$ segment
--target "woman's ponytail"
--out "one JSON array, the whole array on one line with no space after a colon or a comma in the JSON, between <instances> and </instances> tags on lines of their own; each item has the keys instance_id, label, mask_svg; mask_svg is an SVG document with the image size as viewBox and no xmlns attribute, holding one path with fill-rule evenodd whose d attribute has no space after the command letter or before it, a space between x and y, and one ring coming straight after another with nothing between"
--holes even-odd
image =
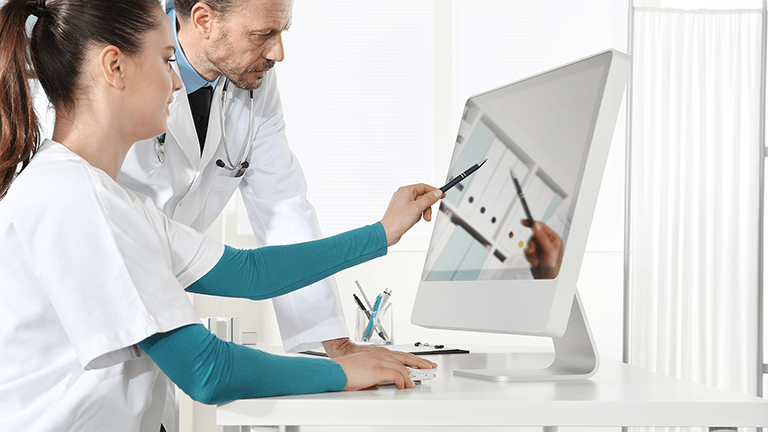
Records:
<instances>
[{"instance_id":1,"label":"woman's ponytail","mask_svg":"<svg viewBox=\"0 0 768 432\"><path fill-rule=\"evenodd\" d=\"M34 108L34 96L31 92L30 80L37 79L58 116L63 112L74 109L79 95L83 93L82 75L87 49L102 44L115 46L129 55L140 53L145 34L161 24L153 13L161 8L157 0L46 0L10 0L0 11L0 104L0 200L6 194L12 181L25 168L40 145L41 138ZM27 35L26 22L31 14L38 18L31 32L31 37Z\"/></svg>"},{"instance_id":2,"label":"woman's ponytail","mask_svg":"<svg viewBox=\"0 0 768 432\"><path fill-rule=\"evenodd\" d=\"M26 22L30 15L37 12L41 4L34 0L10 0L0 11L0 183L0 199L4 197L13 179L29 162L40 144L40 135L29 81L35 76L29 48L30 44L26 29Z\"/></svg>"}]
</instances>

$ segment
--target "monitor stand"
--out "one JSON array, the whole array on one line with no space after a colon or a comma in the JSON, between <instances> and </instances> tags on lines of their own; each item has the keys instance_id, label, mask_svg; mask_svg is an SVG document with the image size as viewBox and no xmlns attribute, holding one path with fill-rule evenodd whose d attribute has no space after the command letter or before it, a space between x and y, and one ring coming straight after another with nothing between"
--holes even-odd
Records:
<instances>
[{"instance_id":1,"label":"monitor stand","mask_svg":"<svg viewBox=\"0 0 768 432\"><path fill-rule=\"evenodd\" d=\"M496 381L541 381L587 379L596 373L599 363L599 358L594 340L577 290L576 290L566 330L561 337L552 337L555 354L555 359L551 365L542 369L474 369L454 370L454 375Z\"/></svg>"}]
</instances>

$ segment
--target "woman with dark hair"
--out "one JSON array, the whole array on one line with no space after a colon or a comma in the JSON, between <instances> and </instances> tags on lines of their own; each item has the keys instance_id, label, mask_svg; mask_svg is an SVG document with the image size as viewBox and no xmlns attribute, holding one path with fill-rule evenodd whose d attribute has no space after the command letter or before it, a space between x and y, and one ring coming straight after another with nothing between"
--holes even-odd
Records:
<instances>
[{"instance_id":1,"label":"woman with dark hair","mask_svg":"<svg viewBox=\"0 0 768 432\"><path fill-rule=\"evenodd\" d=\"M427 184L402 187L394 195L381 222L316 242L243 251L229 248L165 217L149 200L114 182L126 154L134 142L164 133L168 108L182 83L170 65L175 53L172 29L157 0L9 0L0 12L0 189L0 315L0 405L3 427L9 430L63 431L116 430L157 432L164 400L166 375L196 401L218 403L239 398L361 389L389 380L399 388L412 387L406 366L430 368L435 364L404 353L365 352L331 360L274 356L217 339L201 325L184 291L257 300L281 295L383 254L419 219L431 220L431 207L443 194ZM37 77L57 113L52 139L41 143L28 82ZM30 14L38 18L28 37L26 26Z\"/></svg>"}]
</instances>

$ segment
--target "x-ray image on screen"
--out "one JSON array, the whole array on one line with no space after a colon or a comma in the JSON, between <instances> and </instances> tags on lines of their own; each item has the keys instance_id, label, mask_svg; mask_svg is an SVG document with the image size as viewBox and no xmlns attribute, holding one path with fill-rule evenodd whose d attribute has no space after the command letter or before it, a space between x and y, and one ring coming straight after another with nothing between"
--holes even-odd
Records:
<instances>
[{"instance_id":1,"label":"x-ray image on screen","mask_svg":"<svg viewBox=\"0 0 768 432\"><path fill-rule=\"evenodd\" d=\"M586 65L576 76L560 79L556 72L539 76L513 86L504 87L470 98L466 106L447 179L452 178L474 164L488 158L486 164L464 181L449 191L441 204L423 276L424 281L540 279L553 279L557 277L567 241L573 208L592 131L588 129L597 113L600 93L597 89L602 85L607 69L601 64ZM536 234L530 227L522 200L526 201L532 219L536 224ZM513 176L518 180L523 199L518 192ZM581 84L574 87L574 78Z\"/></svg>"}]
</instances>

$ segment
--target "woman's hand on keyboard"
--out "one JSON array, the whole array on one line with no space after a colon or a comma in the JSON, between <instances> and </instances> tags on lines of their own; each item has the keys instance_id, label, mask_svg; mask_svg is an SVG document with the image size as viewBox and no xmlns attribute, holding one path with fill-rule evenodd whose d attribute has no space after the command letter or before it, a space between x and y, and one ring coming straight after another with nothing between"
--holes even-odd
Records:
<instances>
[{"instance_id":1,"label":"woman's hand on keyboard","mask_svg":"<svg viewBox=\"0 0 768 432\"><path fill-rule=\"evenodd\" d=\"M409 354L399 353L404 355L399 357L393 352L387 352L376 350L370 350L331 359L340 364L347 377L347 381L344 391L351 391L365 389L379 384L383 382L393 382L398 389L413 388L414 384L409 377L410 371L406 368L406 364L417 362L409 357L420 360L420 365L425 361ZM405 365L400 357L404 357L407 362Z\"/></svg>"}]
</instances>

